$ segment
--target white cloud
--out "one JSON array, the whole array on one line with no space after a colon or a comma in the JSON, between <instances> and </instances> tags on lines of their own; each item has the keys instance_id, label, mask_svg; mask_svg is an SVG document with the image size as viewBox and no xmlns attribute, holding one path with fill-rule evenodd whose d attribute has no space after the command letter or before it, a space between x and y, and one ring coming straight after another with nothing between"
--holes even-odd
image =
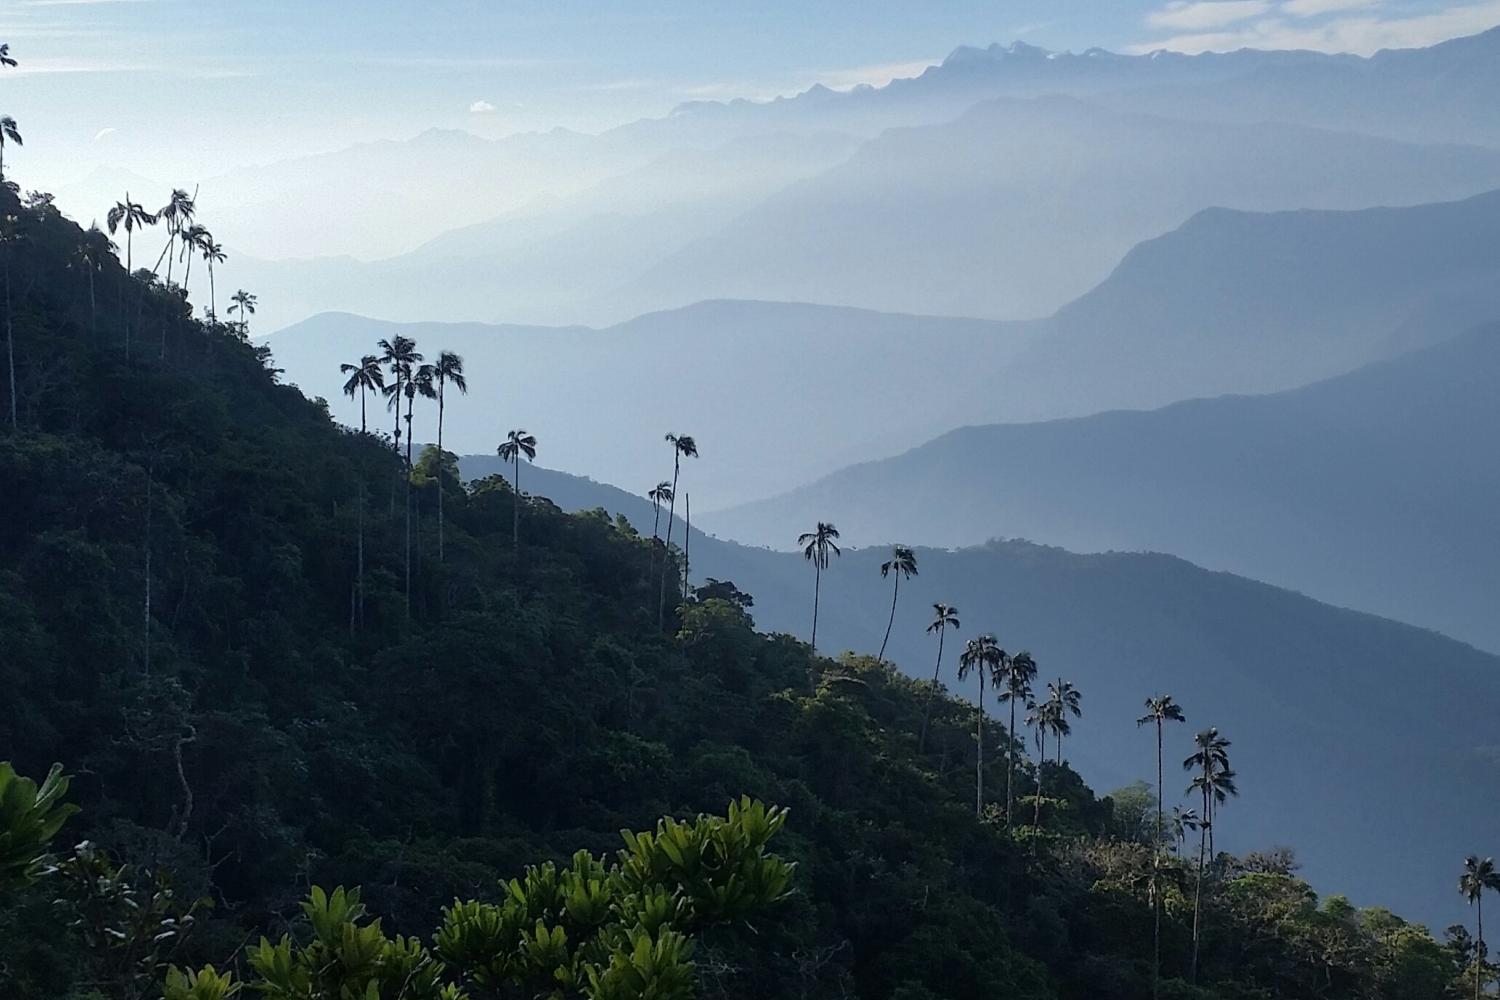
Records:
<instances>
[{"instance_id":1,"label":"white cloud","mask_svg":"<svg viewBox=\"0 0 1500 1000\"><path fill-rule=\"evenodd\" d=\"M99 130L94 136L93 141L97 142L117 132L116 127L106 127Z\"/></svg>"},{"instance_id":2,"label":"white cloud","mask_svg":"<svg viewBox=\"0 0 1500 1000\"><path fill-rule=\"evenodd\" d=\"M1385 0L1285 0L1280 7L1280 12L1294 17L1307 18L1329 14L1380 6Z\"/></svg>"},{"instance_id":3,"label":"white cloud","mask_svg":"<svg viewBox=\"0 0 1500 1000\"><path fill-rule=\"evenodd\" d=\"M495 105L485 100L476 100L469 105L468 111L472 113L491 113L497 110Z\"/></svg>"},{"instance_id":4,"label":"white cloud","mask_svg":"<svg viewBox=\"0 0 1500 1000\"><path fill-rule=\"evenodd\" d=\"M1186 0L1175 0L1147 16L1148 23L1158 28L1195 32L1222 27L1265 14L1272 8L1269 0L1199 0L1193 3Z\"/></svg>"},{"instance_id":5,"label":"white cloud","mask_svg":"<svg viewBox=\"0 0 1500 1000\"><path fill-rule=\"evenodd\" d=\"M1277 15L1265 16L1231 30L1191 32L1130 47L1127 51L1146 52L1161 49L1190 53L1234 50L1244 48L1277 49L1301 49L1369 55L1382 49L1426 47L1456 37L1479 33L1500 24L1500 0L1456 4L1429 14L1404 16L1381 16L1373 12L1347 15L1312 24L1294 22ZM1315 3L1329 0L1288 0Z\"/></svg>"}]
</instances>

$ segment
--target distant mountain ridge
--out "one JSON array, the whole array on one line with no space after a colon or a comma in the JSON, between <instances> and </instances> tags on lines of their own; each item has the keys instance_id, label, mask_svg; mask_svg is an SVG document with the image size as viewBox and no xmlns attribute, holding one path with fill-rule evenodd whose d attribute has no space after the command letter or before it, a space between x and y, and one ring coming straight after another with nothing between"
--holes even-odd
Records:
<instances>
[{"instance_id":1,"label":"distant mountain ridge","mask_svg":"<svg viewBox=\"0 0 1500 1000\"><path fill-rule=\"evenodd\" d=\"M1111 549L1169 551L1198 563L1301 590L1321 599L1409 621L1500 651L1500 623L1494 608L1500 593L1500 535L1493 529L1500 506L1500 468L1489 445L1500 437L1500 324L1493 324L1432 347L1320 383L1273 395L1189 401L1148 412L1110 412L1073 420L961 428L896 458L853 466L782 497L699 516L707 530L750 543L789 546L786 525L831 518L850 539L968 546L992 537L1020 535L1087 551Z\"/></svg>"}]
</instances>

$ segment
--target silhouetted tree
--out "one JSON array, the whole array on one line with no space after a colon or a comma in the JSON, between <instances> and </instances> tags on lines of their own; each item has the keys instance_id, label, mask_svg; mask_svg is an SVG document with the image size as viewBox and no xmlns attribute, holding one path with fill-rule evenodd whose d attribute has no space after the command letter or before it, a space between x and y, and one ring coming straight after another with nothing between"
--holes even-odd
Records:
<instances>
[{"instance_id":1,"label":"silhouetted tree","mask_svg":"<svg viewBox=\"0 0 1500 1000\"><path fill-rule=\"evenodd\" d=\"M256 312L257 296L240 289L231 297L233 304L229 307L228 312L233 313L238 312L240 316L239 331L242 339L248 340L249 332L249 317Z\"/></svg>"},{"instance_id":2,"label":"silhouetted tree","mask_svg":"<svg viewBox=\"0 0 1500 1000\"><path fill-rule=\"evenodd\" d=\"M1205 852L1209 850L1212 836L1216 803L1221 803L1230 795L1238 795L1227 751L1232 742L1221 736L1215 727L1199 732L1195 737L1195 752L1183 761L1183 769L1196 772L1187 791L1200 793L1203 807L1199 824L1200 848L1195 892L1191 976L1195 984L1197 979L1201 921L1201 899L1206 860Z\"/></svg>"},{"instance_id":3,"label":"silhouetted tree","mask_svg":"<svg viewBox=\"0 0 1500 1000\"><path fill-rule=\"evenodd\" d=\"M1017 741L1015 737L1015 717L1017 704L1025 705L1033 698L1031 685L1037 674L1037 665L1030 652L1022 651L1008 658L1002 666L1004 685L999 698L1009 704L1010 714L1007 744L1007 789L1006 812L1007 829L1011 828L1014 799L1013 789L1015 768L1014 754Z\"/></svg>"},{"instance_id":4,"label":"silhouetted tree","mask_svg":"<svg viewBox=\"0 0 1500 1000\"><path fill-rule=\"evenodd\" d=\"M1160 958L1161 903L1157 878L1160 866L1160 856L1164 843L1164 832L1163 739L1165 723L1169 721L1185 722L1185 716L1181 708L1169 694L1146 699L1145 706L1148 712L1137 720L1138 727L1153 724L1156 730L1157 756L1157 810L1156 840L1153 857L1152 893L1154 930L1153 998L1159 994Z\"/></svg>"},{"instance_id":5,"label":"silhouetted tree","mask_svg":"<svg viewBox=\"0 0 1500 1000\"><path fill-rule=\"evenodd\" d=\"M892 602L887 627L878 656L879 661L884 662L884 655L893 625L899 594L899 585L903 577L909 578L918 574L917 561L912 548L898 545L893 547L891 558L881 565L882 578L892 577L894 581Z\"/></svg>"},{"instance_id":6,"label":"silhouetted tree","mask_svg":"<svg viewBox=\"0 0 1500 1000\"><path fill-rule=\"evenodd\" d=\"M467 388L462 357L452 352L442 350L432 370L436 386L436 395L438 406L438 493L437 502L438 524L438 554L440 564L444 556L444 516L442 472L443 468L443 438L445 395L445 388L449 383L461 394L466 394Z\"/></svg>"},{"instance_id":7,"label":"silhouetted tree","mask_svg":"<svg viewBox=\"0 0 1500 1000\"><path fill-rule=\"evenodd\" d=\"M658 616L658 629L664 621L665 591L667 572L667 567L670 562L670 545L675 517L675 506L681 459L685 457L698 458L698 452L695 441L691 436L668 433L663 439L672 446L674 453L674 470L671 487L671 494L668 498L669 509L668 528L663 549L663 563L659 593Z\"/></svg>"},{"instance_id":8,"label":"silhouetted tree","mask_svg":"<svg viewBox=\"0 0 1500 1000\"><path fill-rule=\"evenodd\" d=\"M3 160L5 143L9 141L18 146L24 145L16 120L8 115L0 116L0 181L4 178Z\"/></svg>"},{"instance_id":9,"label":"silhouetted tree","mask_svg":"<svg viewBox=\"0 0 1500 1000\"><path fill-rule=\"evenodd\" d=\"M1476 855L1470 855L1465 859L1463 872L1458 883L1459 890L1469 904L1477 907L1477 930L1474 955L1475 979L1475 999L1480 998L1482 993L1485 961L1485 948L1483 932L1482 904L1484 890L1500 891L1500 876L1492 858L1481 859Z\"/></svg>"},{"instance_id":10,"label":"silhouetted tree","mask_svg":"<svg viewBox=\"0 0 1500 1000\"><path fill-rule=\"evenodd\" d=\"M660 509L662 503L671 502L674 496L674 492L671 485L668 481L661 481L647 494L653 505L653 529L650 568L648 572L648 580L653 578L655 567L656 552L661 543L659 531Z\"/></svg>"},{"instance_id":11,"label":"silhouetted tree","mask_svg":"<svg viewBox=\"0 0 1500 1000\"><path fill-rule=\"evenodd\" d=\"M841 551L835 542L840 536L838 531L832 523L819 521L814 531L800 535L796 544L803 548L806 559L812 562L815 568L815 596L810 647L812 653L816 654L816 638L820 599L821 573L830 565L830 558L841 555Z\"/></svg>"},{"instance_id":12,"label":"silhouetted tree","mask_svg":"<svg viewBox=\"0 0 1500 1000\"><path fill-rule=\"evenodd\" d=\"M925 630L930 634L935 632L938 636L938 648L932 683L924 700L923 719L919 735L919 754L924 749L926 733L929 725L931 704L934 695L938 688L944 645L945 632L950 627L956 630L960 627L957 608L945 604L933 603L933 619Z\"/></svg>"},{"instance_id":13,"label":"silhouetted tree","mask_svg":"<svg viewBox=\"0 0 1500 1000\"><path fill-rule=\"evenodd\" d=\"M1006 655L992 634L984 634L968 641L960 657L958 676L960 683L971 673L977 673L979 688L976 724L976 815L982 814L983 802L983 787L984 697L987 677L992 684L997 680Z\"/></svg>"},{"instance_id":14,"label":"silhouetted tree","mask_svg":"<svg viewBox=\"0 0 1500 1000\"><path fill-rule=\"evenodd\" d=\"M523 429L509 431L505 442L498 446L497 453L502 461L512 462L514 466L513 495L513 547L518 550L519 538L519 511L521 500L521 493L519 489L519 466L522 455L529 461L534 461L537 451L537 439Z\"/></svg>"}]
</instances>

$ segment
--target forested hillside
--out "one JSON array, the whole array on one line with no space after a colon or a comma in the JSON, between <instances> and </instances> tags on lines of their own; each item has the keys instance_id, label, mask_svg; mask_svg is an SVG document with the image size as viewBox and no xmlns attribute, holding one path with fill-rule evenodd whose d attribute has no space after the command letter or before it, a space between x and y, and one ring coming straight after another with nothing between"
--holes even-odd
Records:
<instances>
[{"instance_id":1,"label":"forested hillside","mask_svg":"<svg viewBox=\"0 0 1500 1000\"><path fill-rule=\"evenodd\" d=\"M743 593L720 583L681 598L674 557L624 523L519 496L498 475L461 487L451 456L409 454L417 430L376 410L368 433L335 426L324 405L280 384L268 352L246 343L242 324L196 322L176 289L147 270L128 276L102 244L36 197L23 204L1 189L7 378L0 446L0 691L0 757L38 779L55 760L74 776L67 795L82 808L53 843L57 866L23 858L24 887L0 878L0 996L156 998L170 964L248 971L244 945L288 929L315 955L296 905L314 887L363 886L362 903L391 930L427 941L454 896L501 902L523 865L618 847L620 829L648 830L661 814L719 813L742 793L791 810L774 849L797 866L786 901L702 934L695 985L700 996L1134 998L1151 994L1155 899L1162 900L1160 996L1181 998L1340 997L1428 998L1485 974L1465 933L1442 942L1386 911L1315 898L1284 853L1206 855L1208 829L1163 830L1148 789L1097 796L1067 764L1057 715L1040 769L1000 725L961 701L938 697L925 724L928 687L869 657L821 658L800 641L755 632ZM1205 807L1231 783L1230 746L1205 734L1191 774L1177 765L1196 748L1182 725L1166 730L1167 782L1204 781ZM971 670L999 675L1022 660L979 644L962 647ZM557 995L644 996L625 987L558 980ZM425 998L409 977L371 988L370 1000ZM320 915L350 897L313 895L312 926L321 933ZM0 821L13 822L17 783L6 778ZM203 977L194 993L174 976L172 998L210 996ZM472 996L516 996L479 976ZM310 987L267 996L336 997Z\"/></svg>"}]
</instances>

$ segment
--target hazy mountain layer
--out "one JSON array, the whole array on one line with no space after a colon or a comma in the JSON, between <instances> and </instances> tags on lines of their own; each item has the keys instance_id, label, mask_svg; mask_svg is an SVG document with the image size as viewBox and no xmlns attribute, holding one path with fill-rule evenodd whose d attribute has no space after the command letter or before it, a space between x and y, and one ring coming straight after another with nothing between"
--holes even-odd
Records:
<instances>
[{"instance_id":1,"label":"hazy mountain layer","mask_svg":"<svg viewBox=\"0 0 1500 1000\"><path fill-rule=\"evenodd\" d=\"M1323 599L1424 625L1499 650L1500 538L1493 529L1500 502L1500 469L1486 445L1500 435L1500 327L1490 326L1432 348L1301 389L1262 397L1230 397L1181 403L1151 412L1113 412L1076 420L963 428L894 459L850 467L791 494L702 517L704 525L726 537L789 548L788 526L830 517L858 541L915 540L934 545L970 545L998 535L1037 538L1079 549L1155 549L1307 592Z\"/></svg>"}]
</instances>

